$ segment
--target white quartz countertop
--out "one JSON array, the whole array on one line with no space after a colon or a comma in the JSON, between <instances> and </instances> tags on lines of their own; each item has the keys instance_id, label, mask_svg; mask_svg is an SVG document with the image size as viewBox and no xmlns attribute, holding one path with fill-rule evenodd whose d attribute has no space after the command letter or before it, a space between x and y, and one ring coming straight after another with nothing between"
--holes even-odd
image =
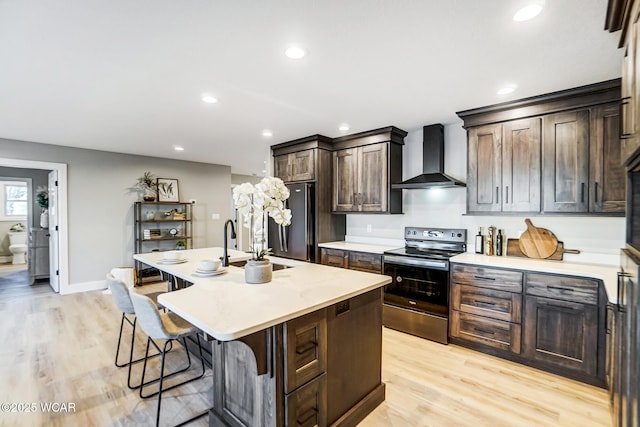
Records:
<instances>
[{"instance_id":1,"label":"white quartz countertop","mask_svg":"<svg viewBox=\"0 0 640 427\"><path fill-rule=\"evenodd\" d=\"M468 253L464 253L451 258L450 262L485 266L509 268L574 276L585 277L602 280L606 291L609 303L617 303L617 274L619 271L619 267L609 265L587 264L572 262L535 259L522 257L504 256L490 256Z\"/></svg>"},{"instance_id":2,"label":"white quartz countertop","mask_svg":"<svg viewBox=\"0 0 640 427\"><path fill-rule=\"evenodd\" d=\"M320 243L317 246L327 248L344 250L361 252L379 254L383 254L385 251L402 247L402 245L398 246L384 245L371 244L363 243L358 243L342 241L336 241L332 242Z\"/></svg>"},{"instance_id":3,"label":"white quartz countertop","mask_svg":"<svg viewBox=\"0 0 640 427\"><path fill-rule=\"evenodd\" d=\"M224 274L207 278L191 277L199 260L223 252L220 248L184 250L184 257L189 260L183 264L165 265L156 263L163 258L161 253L135 255L134 258L195 284L177 291L161 294L157 301L206 333L221 341L230 341L287 321L369 291L380 288L390 282L391 278L387 276L273 257L269 257L274 264L283 264L292 267L274 271L272 281L264 284L246 284L244 278L244 271L241 267L229 266ZM248 258L248 254L230 250L231 261Z\"/></svg>"}]
</instances>

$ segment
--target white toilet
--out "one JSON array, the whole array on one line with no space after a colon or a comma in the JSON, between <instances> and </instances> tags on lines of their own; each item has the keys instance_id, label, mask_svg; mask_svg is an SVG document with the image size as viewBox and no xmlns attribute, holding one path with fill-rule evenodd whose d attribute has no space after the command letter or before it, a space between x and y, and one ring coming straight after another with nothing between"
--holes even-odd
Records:
<instances>
[{"instance_id":1,"label":"white toilet","mask_svg":"<svg viewBox=\"0 0 640 427\"><path fill-rule=\"evenodd\" d=\"M26 263L27 241L27 232L24 231L20 232L8 232L10 243L9 249L13 256L12 264L22 264Z\"/></svg>"}]
</instances>

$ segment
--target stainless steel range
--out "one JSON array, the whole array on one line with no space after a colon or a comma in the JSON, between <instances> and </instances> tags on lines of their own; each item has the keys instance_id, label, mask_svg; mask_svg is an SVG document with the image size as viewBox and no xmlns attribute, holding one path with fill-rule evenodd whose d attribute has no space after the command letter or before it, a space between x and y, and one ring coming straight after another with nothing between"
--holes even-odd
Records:
<instances>
[{"instance_id":1,"label":"stainless steel range","mask_svg":"<svg viewBox=\"0 0 640 427\"><path fill-rule=\"evenodd\" d=\"M466 251L466 229L454 229L411 227L405 227L405 247L384 252L383 256L384 266L384 274L392 277L392 283L385 287L383 314L383 322L385 326L442 343L448 343L449 289L449 258Z\"/></svg>"}]
</instances>

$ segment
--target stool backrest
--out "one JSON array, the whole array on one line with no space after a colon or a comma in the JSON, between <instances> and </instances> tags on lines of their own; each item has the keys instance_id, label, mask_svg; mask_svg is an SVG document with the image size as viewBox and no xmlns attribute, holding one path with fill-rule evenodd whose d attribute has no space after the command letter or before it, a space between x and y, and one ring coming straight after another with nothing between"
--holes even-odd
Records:
<instances>
[{"instance_id":1,"label":"stool backrest","mask_svg":"<svg viewBox=\"0 0 640 427\"><path fill-rule=\"evenodd\" d=\"M133 304L129 295L129 289L127 285L122 281L117 279L111 274L107 274L107 280L112 297L115 304L123 313L130 314L134 314L135 312Z\"/></svg>"},{"instance_id":2,"label":"stool backrest","mask_svg":"<svg viewBox=\"0 0 640 427\"><path fill-rule=\"evenodd\" d=\"M153 339L170 339L171 337L167 331L163 323L159 312L155 303L148 297L138 293L135 289L131 289L129 293L134 306L137 320L139 325L148 336Z\"/></svg>"}]
</instances>

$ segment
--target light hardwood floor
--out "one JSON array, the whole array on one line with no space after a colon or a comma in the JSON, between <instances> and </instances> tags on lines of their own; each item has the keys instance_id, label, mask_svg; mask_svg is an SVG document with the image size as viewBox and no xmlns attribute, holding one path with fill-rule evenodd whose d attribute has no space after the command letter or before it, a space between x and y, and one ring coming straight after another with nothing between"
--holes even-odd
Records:
<instances>
[{"instance_id":1,"label":"light hardwood floor","mask_svg":"<svg viewBox=\"0 0 640 427\"><path fill-rule=\"evenodd\" d=\"M62 296L47 292L4 292L0 290L0 403L36 403L37 411L30 413L0 412L0 426L125 426L152 425L157 402L155 398L143 400L126 387L126 368L117 368L113 365L120 315L108 295L99 291ZM387 400L360 424L365 427L378 426L611 426L606 391L456 346L445 346L384 328L383 380L386 384ZM176 424L207 408L210 403L211 374L209 370L203 379L168 392L163 400L162 425ZM76 412L45 412L40 403L73 403ZM207 419L202 417L189 425L206 427ZM146 337L140 332L137 344L141 350ZM149 289L163 289L163 284L144 286ZM171 360L172 367L182 353L176 353Z\"/></svg>"}]
</instances>

